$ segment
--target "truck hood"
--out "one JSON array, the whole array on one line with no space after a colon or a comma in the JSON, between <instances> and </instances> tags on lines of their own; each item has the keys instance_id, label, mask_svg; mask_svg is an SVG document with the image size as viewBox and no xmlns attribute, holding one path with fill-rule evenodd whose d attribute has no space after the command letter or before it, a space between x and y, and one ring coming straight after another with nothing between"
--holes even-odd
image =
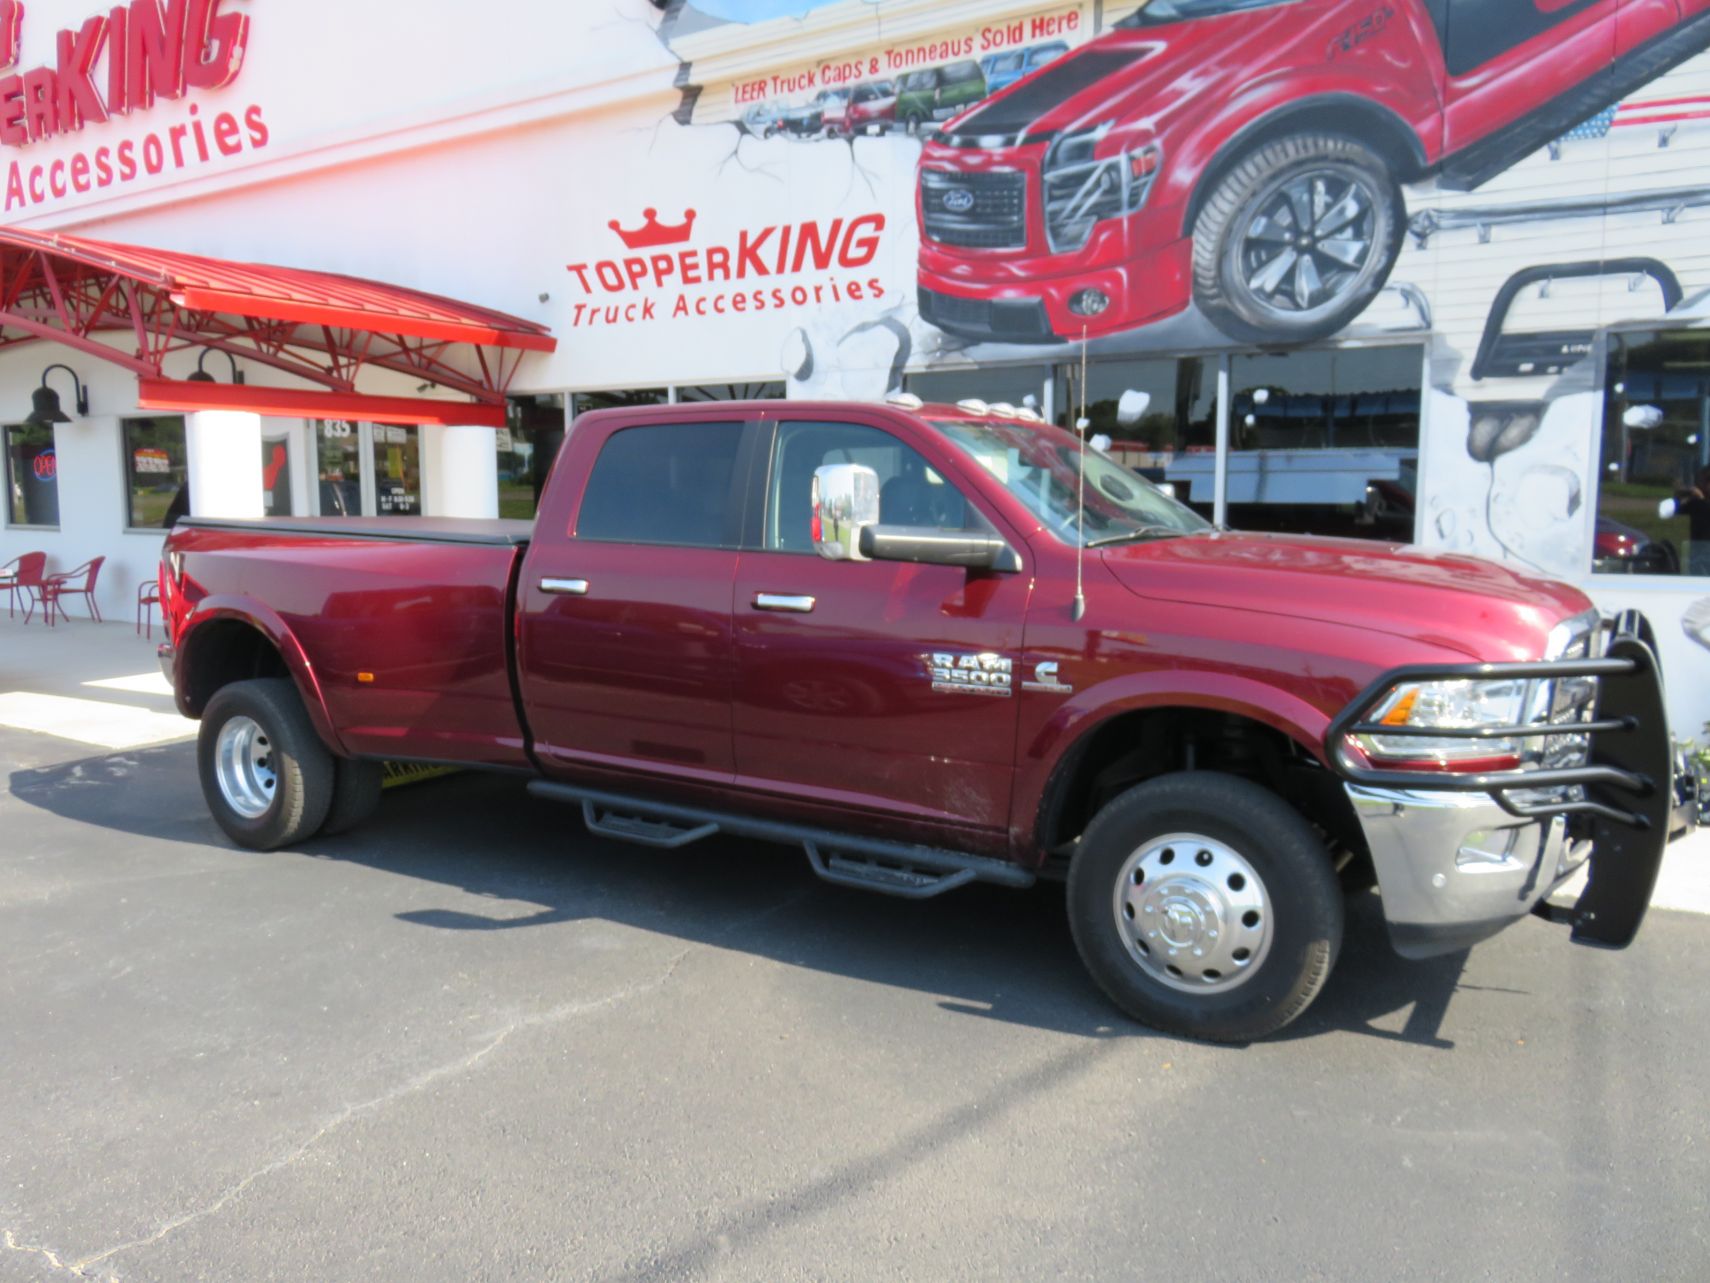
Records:
<instances>
[{"instance_id":1,"label":"truck hood","mask_svg":"<svg viewBox=\"0 0 1710 1283\"><path fill-rule=\"evenodd\" d=\"M1550 629L1563 620L1591 609L1591 602L1575 588L1477 558L1429 552L1413 547L1355 540L1222 532L1113 547L1098 554L1121 584L1143 598L1317 620L1415 639L1485 661L1536 659L1544 655Z\"/></svg>"},{"instance_id":2,"label":"truck hood","mask_svg":"<svg viewBox=\"0 0 1710 1283\"><path fill-rule=\"evenodd\" d=\"M1177 102L1210 92L1215 84L1236 75L1246 84L1271 64L1282 41L1272 37L1272 27L1290 21L1286 5L1160 25L1113 31L1017 82L945 126L942 132L954 142L971 137L1018 139L1119 122L1144 125L1165 115Z\"/></svg>"}]
</instances>

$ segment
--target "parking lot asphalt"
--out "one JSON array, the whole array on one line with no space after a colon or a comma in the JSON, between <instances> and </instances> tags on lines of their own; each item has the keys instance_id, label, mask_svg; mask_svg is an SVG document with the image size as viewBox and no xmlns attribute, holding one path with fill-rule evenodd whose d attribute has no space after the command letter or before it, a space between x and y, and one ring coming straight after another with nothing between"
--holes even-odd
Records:
<instances>
[{"instance_id":1,"label":"parking lot asphalt","mask_svg":"<svg viewBox=\"0 0 1710 1283\"><path fill-rule=\"evenodd\" d=\"M1355 903L1341 962L1320 1002L1277 1039L1238 1049L1152 1035L1115 1014L1079 968L1054 886L1023 893L976 887L918 905L821 885L790 849L725 839L664 853L591 838L576 811L527 797L516 780L465 774L389 791L375 820L351 833L265 856L232 848L205 813L186 739L116 749L0 724L0 1280L753 1279L1701 1279L1710 1256L1710 1109L1705 1102L1710 916L1655 909L1635 946L1618 954L1570 946L1563 930L1530 920L1470 952L1413 964L1390 953L1373 897ZM66 629L46 666L40 637L0 631L0 687L160 711L159 694L84 683L146 674L150 652L124 630Z\"/></svg>"}]
</instances>

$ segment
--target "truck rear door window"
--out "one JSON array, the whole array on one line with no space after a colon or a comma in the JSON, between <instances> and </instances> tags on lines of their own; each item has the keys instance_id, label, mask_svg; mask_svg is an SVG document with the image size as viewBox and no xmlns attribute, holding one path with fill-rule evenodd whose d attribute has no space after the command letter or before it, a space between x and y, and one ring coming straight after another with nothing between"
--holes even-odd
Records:
<instances>
[{"instance_id":1,"label":"truck rear door window","mask_svg":"<svg viewBox=\"0 0 1710 1283\"><path fill-rule=\"evenodd\" d=\"M575 537L608 542L709 547L737 547L739 518L731 496L744 423L736 421L644 425L617 431L604 444L592 470L576 522Z\"/></svg>"}]
</instances>

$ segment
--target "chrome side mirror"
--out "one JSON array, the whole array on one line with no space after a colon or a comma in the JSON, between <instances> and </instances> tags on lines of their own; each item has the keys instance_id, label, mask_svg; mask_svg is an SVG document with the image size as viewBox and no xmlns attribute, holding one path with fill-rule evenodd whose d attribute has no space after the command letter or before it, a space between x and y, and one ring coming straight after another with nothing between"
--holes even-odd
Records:
<instances>
[{"instance_id":1,"label":"chrome side mirror","mask_svg":"<svg viewBox=\"0 0 1710 1283\"><path fill-rule=\"evenodd\" d=\"M817 553L826 559L862 561L870 559L862 552L860 535L863 528L877 524L880 513L879 483L876 471L868 466L856 464L830 464L816 468L812 481L812 539Z\"/></svg>"}]
</instances>

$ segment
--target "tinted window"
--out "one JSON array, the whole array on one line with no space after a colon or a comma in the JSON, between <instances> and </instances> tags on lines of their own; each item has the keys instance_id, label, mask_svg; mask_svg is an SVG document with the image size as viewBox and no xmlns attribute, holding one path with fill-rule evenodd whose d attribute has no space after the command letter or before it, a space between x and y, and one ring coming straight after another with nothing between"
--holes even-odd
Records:
<instances>
[{"instance_id":1,"label":"tinted window","mask_svg":"<svg viewBox=\"0 0 1710 1283\"><path fill-rule=\"evenodd\" d=\"M1435 0L1427 6L1444 48L1447 69L1451 75L1461 75L1546 32L1590 7L1598 0L1531 0L1517 3L1513 0Z\"/></svg>"},{"instance_id":2,"label":"tinted window","mask_svg":"<svg viewBox=\"0 0 1710 1283\"><path fill-rule=\"evenodd\" d=\"M885 432L865 426L842 423L795 422L779 425L770 480L765 547L779 551L812 552L812 478L816 469L827 464L855 463L875 470L880 486L880 521L887 525L926 526L948 529L990 529L982 516L914 448Z\"/></svg>"},{"instance_id":3,"label":"tinted window","mask_svg":"<svg viewBox=\"0 0 1710 1283\"><path fill-rule=\"evenodd\" d=\"M1019 69L1022 63L1022 55L1020 51L1006 54L994 56L991 60L991 70L995 72L1006 72Z\"/></svg>"},{"instance_id":4,"label":"tinted window","mask_svg":"<svg viewBox=\"0 0 1710 1283\"><path fill-rule=\"evenodd\" d=\"M575 537L603 541L712 547L736 546L731 491L739 445L745 425L739 422L651 424L617 431L603 446L593 469L576 523Z\"/></svg>"},{"instance_id":5,"label":"tinted window","mask_svg":"<svg viewBox=\"0 0 1710 1283\"><path fill-rule=\"evenodd\" d=\"M907 91L915 91L931 88L935 81L935 70L928 69L909 73L902 78L901 83L903 89Z\"/></svg>"},{"instance_id":6,"label":"tinted window","mask_svg":"<svg viewBox=\"0 0 1710 1283\"><path fill-rule=\"evenodd\" d=\"M942 75L943 82L947 84L978 80L983 79L983 72L977 63L970 61L951 64L943 68Z\"/></svg>"}]
</instances>

